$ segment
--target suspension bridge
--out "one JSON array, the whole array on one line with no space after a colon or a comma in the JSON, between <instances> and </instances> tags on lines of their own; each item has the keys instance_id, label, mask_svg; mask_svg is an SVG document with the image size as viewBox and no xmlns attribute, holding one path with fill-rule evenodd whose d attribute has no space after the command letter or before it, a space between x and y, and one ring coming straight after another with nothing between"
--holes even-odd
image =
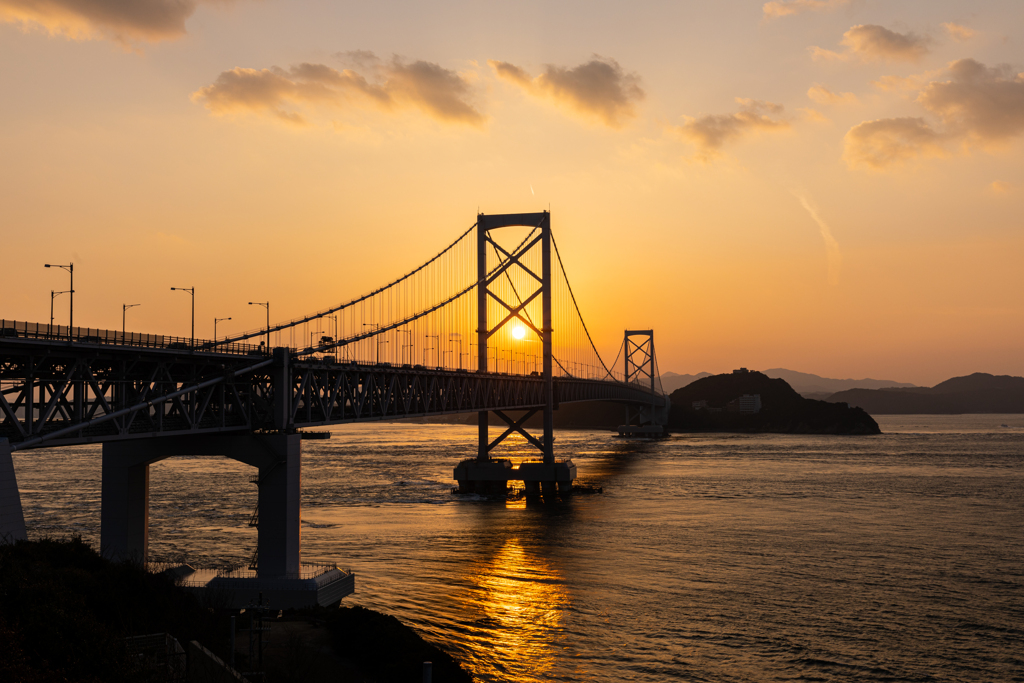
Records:
<instances>
[{"instance_id":1,"label":"suspension bridge","mask_svg":"<svg viewBox=\"0 0 1024 683\"><path fill-rule=\"evenodd\" d=\"M102 443L101 551L106 557L146 561L148 550L149 465L165 458L184 455L225 455L257 468L258 506L252 521L258 528L257 549L247 571L218 577L221 589L250 590L255 580L315 582L321 603L339 590L340 577L307 569L300 561L301 429L327 425L469 413L478 413L478 457L456 464L453 474L462 492L504 494L509 481L523 481L528 495L548 495L570 490L577 471L572 459L555 459L553 413L563 402L610 401L624 405L623 435L661 434L670 403L661 389L652 330L626 330L615 360L607 364L594 344L567 277L548 213L478 215L476 223L425 263L380 288L341 304L280 323L266 325L221 339L206 340L0 320L0 539L27 537L11 453L79 444ZM537 458L517 465L500 456L502 442L516 434L537 450ZM532 434L525 423L536 414L543 415L540 434ZM490 435L491 414L505 426L495 439ZM298 594L293 585L277 597L286 603Z\"/></svg>"}]
</instances>

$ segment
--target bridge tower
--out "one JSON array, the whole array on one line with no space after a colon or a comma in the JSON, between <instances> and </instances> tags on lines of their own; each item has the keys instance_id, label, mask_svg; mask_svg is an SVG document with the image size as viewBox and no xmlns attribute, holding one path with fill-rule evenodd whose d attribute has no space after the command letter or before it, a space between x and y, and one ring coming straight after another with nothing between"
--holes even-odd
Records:
<instances>
[{"instance_id":1,"label":"bridge tower","mask_svg":"<svg viewBox=\"0 0 1024 683\"><path fill-rule=\"evenodd\" d=\"M569 460L557 464L554 455L553 412L556 407L553 381L551 230L550 214L546 211L539 213L477 215L478 315L477 341L478 347L478 373L488 373L488 343L491 337L514 319L536 334L542 345L542 404L527 407L525 414L516 419L499 410L483 410L478 413L478 453L475 461L464 461L454 470L461 491L492 494L504 494L509 480L523 480L528 493L535 494L543 490L547 493L570 489L575 476L575 465ZM518 433L541 452L542 461L525 463L514 469L510 461L492 459L489 453L512 433ZM516 297L517 301L507 301L493 284L514 266L518 266L536 283L536 290ZM507 227L533 227L540 233L510 253L493 238L492 232ZM543 413L543 433L540 439L526 431L524 424L539 412ZM535 247L541 250L541 271L539 275L524 264L523 258ZM489 435L489 416L492 412L508 426L493 442ZM527 305L541 297L542 319L540 329L525 312ZM492 323L488 317L488 304L493 299L504 311L503 318ZM495 269L489 273L487 256L490 247L503 258Z\"/></svg>"},{"instance_id":2,"label":"bridge tower","mask_svg":"<svg viewBox=\"0 0 1024 683\"><path fill-rule=\"evenodd\" d=\"M635 407L625 405L625 423L617 429L621 436L660 436L664 434L664 427L667 423L667 409L659 410L657 404L654 335L653 330L624 330L624 379L627 384L650 384L651 402L649 406L643 405Z\"/></svg>"}]
</instances>

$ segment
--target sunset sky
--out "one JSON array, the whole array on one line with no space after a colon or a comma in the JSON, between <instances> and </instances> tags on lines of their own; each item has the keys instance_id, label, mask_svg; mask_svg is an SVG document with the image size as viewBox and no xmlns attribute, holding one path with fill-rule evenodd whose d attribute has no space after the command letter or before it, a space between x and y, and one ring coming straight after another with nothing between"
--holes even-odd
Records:
<instances>
[{"instance_id":1,"label":"sunset sky","mask_svg":"<svg viewBox=\"0 0 1024 683\"><path fill-rule=\"evenodd\" d=\"M602 353L614 357L624 328L655 328L661 369L684 373L781 367L833 377L875 377L928 385L973 371L1024 376L1024 3L1017 0L721 0L717 2L335 2L303 0L0 0L0 242L5 279L0 318L47 322L51 290L67 289L66 274L41 265L75 261L75 324L120 329L122 303L142 303L128 313L130 330L188 335L189 301L168 288L196 286L197 336L211 336L213 317L234 317L219 332L260 326L264 313L246 301L271 299L275 319L291 318L361 294L425 261L473 223L476 214L552 210L552 222L576 295ZM58 322L66 322L66 301L58 300Z\"/></svg>"}]
</instances>

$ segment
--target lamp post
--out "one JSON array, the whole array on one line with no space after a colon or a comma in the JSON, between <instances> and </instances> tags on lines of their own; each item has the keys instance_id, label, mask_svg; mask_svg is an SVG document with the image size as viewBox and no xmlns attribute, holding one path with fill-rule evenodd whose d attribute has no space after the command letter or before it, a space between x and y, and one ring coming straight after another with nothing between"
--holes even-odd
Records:
<instances>
[{"instance_id":1,"label":"lamp post","mask_svg":"<svg viewBox=\"0 0 1024 683\"><path fill-rule=\"evenodd\" d=\"M69 265L49 264L44 264L44 267L49 268L54 267L63 269L69 272L70 276L70 287L68 291L70 295L69 328L69 341L73 335L72 331L73 325L73 295L74 291L73 282L73 262L69 262Z\"/></svg>"},{"instance_id":2,"label":"lamp post","mask_svg":"<svg viewBox=\"0 0 1024 683\"><path fill-rule=\"evenodd\" d=\"M214 341L216 346L217 336L217 326L218 322L223 321L229 321L233 319L231 317L221 318L216 318L215 316L214 323Z\"/></svg>"},{"instance_id":3,"label":"lamp post","mask_svg":"<svg viewBox=\"0 0 1024 683\"><path fill-rule=\"evenodd\" d=\"M407 340L409 343L401 345L400 358L404 364L405 358L405 349L410 347L410 364L414 361L412 348L414 347L413 338L413 332L410 330L397 330L401 333L407 335Z\"/></svg>"},{"instance_id":4,"label":"lamp post","mask_svg":"<svg viewBox=\"0 0 1024 683\"><path fill-rule=\"evenodd\" d=\"M376 364L380 364L380 357L379 359L380 351L380 340L375 338L376 346ZM363 327L374 327L375 329L379 329L381 325L374 323L363 323Z\"/></svg>"},{"instance_id":5,"label":"lamp post","mask_svg":"<svg viewBox=\"0 0 1024 683\"><path fill-rule=\"evenodd\" d=\"M453 337L457 337L458 346L459 352L459 369L462 370L462 358L461 343L462 345L461 333L449 333L449 342L451 342Z\"/></svg>"},{"instance_id":6,"label":"lamp post","mask_svg":"<svg viewBox=\"0 0 1024 683\"><path fill-rule=\"evenodd\" d=\"M439 344L439 335L425 335L425 337L429 339L432 338L436 340L434 347L428 347L428 349L432 349L436 351L440 351ZM434 359L437 361L437 358ZM435 366L436 368L436 363Z\"/></svg>"},{"instance_id":7,"label":"lamp post","mask_svg":"<svg viewBox=\"0 0 1024 683\"><path fill-rule=\"evenodd\" d=\"M130 308L136 307L142 304L123 304L122 319L122 344L124 343L126 332L126 327L125 323L126 319L126 311Z\"/></svg>"},{"instance_id":8,"label":"lamp post","mask_svg":"<svg viewBox=\"0 0 1024 683\"><path fill-rule=\"evenodd\" d=\"M180 288L170 287L171 291L182 291L187 292L191 295L192 299L191 316L191 346L194 350L194 293L195 287L187 288Z\"/></svg>"},{"instance_id":9,"label":"lamp post","mask_svg":"<svg viewBox=\"0 0 1024 683\"><path fill-rule=\"evenodd\" d=\"M322 334L325 332L322 330L320 331L310 332L311 338L310 344L310 348L313 349L314 347L314 338L316 334Z\"/></svg>"},{"instance_id":10,"label":"lamp post","mask_svg":"<svg viewBox=\"0 0 1024 683\"><path fill-rule=\"evenodd\" d=\"M52 330L54 315L54 301L55 297L65 293L70 293L67 291L62 291L58 292L51 290L51 296L50 319L50 325L48 331L48 336L52 336Z\"/></svg>"},{"instance_id":11,"label":"lamp post","mask_svg":"<svg viewBox=\"0 0 1024 683\"><path fill-rule=\"evenodd\" d=\"M266 310L266 325L267 329L266 338L266 350L268 354L270 351L270 336L269 313L269 301L265 302L248 302L248 305L256 305L264 307Z\"/></svg>"}]
</instances>

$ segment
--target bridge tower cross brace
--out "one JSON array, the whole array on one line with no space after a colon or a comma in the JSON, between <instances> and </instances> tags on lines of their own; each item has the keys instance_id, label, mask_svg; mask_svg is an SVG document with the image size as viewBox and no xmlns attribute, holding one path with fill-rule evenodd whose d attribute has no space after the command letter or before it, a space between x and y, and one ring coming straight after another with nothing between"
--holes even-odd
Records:
<instances>
[{"instance_id":1,"label":"bridge tower cross brace","mask_svg":"<svg viewBox=\"0 0 1024 683\"><path fill-rule=\"evenodd\" d=\"M626 384L642 381L649 380L651 396L650 416L653 421L655 414L655 382L656 372L655 365L654 334L653 330L625 330L624 337L624 376ZM640 408L634 415L627 404L625 410L626 426L631 426L633 419L642 420L644 408ZM639 342L633 340L639 338Z\"/></svg>"},{"instance_id":2,"label":"bridge tower cross brace","mask_svg":"<svg viewBox=\"0 0 1024 683\"><path fill-rule=\"evenodd\" d=\"M493 411L508 425L508 429L494 441L490 441L488 431L488 411L480 411L478 420L479 438L478 461L488 461L490 451L513 432L519 433L542 452L544 464L554 465L553 435L554 388L553 383L552 338L551 230L549 211L540 213L477 215L478 309L478 372L488 371L488 339L514 318L538 335L542 343L543 373L543 436L541 440L526 432L522 425L540 409L531 410L519 420L514 420L500 411ZM489 286L505 274L514 264L520 266L537 281L538 288L518 301L511 302L504 301L499 293ZM492 239L490 231L513 226L539 228L540 234L514 253L509 253ZM542 271L539 278L521 263L521 258L539 243L542 253ZM541 330L523 314L526 308L538 295L542 300L542 325ZM502 320L491 328L487 313L489 299L493 299L507 312ZM487 250L490 245L504 256L504 262L492 273L487 272Z\"/></svg>"}]
</instances>

